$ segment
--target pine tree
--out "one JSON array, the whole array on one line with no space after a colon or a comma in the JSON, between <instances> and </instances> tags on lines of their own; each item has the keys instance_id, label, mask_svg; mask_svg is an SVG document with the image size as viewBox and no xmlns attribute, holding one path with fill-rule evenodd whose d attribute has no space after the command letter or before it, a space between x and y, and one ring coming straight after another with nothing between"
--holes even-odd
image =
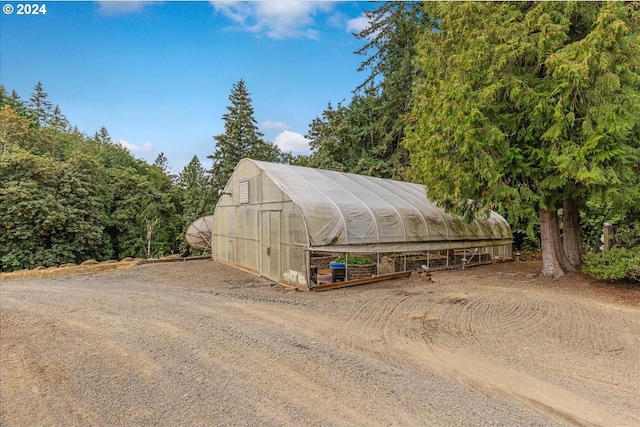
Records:
<instances>
[{"instance_id":1,"label":"pine tree","mask_svg":"<svg viewBox=\"0 0 640 427\"><path fill-rule=\"evenodd\" d=\"M43 89L42 83L39 80L34 89L34 92L31 96L27 105L35 117L37 122L40 126L44 126L49 122L53 115L52 104L48 99L48 94Z\"/></svg>"},{"instance_id":2,"label":"pine tree","mask_svg":"<svg viewBox=\"0 0 640 427\"><path fill-rule=\"evenodd\" d=\"M158 168L164 173L168 175L170 174L170 170L169 163L167 158L162 151L156 158L154 162L154 165Z\"/></svg>"},{"instance_id":3,"label":"pine tree","mask_svg":"<svg viewBox=\"0 0 640 427\"><path fill-rule=\"evenodd\" d=\"M366 79L355 91L359 95L350 106L354 120L367 123L364 137L372 138L375 142L362 141L368 148L372 163L370 167L379 171L377 175L399 177L409 162L406 150L401 144L405 133L406 119L411 107L411 89L416 73L413 62L417 38L420 30L428 20L420 2L406 2L395 1L384 3L376 9L364 11L370 25L355 36L367 42L355 53L366 57L357 71L371 71ZM360 167L357 172L366 172L366 168ZM371 170L368 174L377 174Z\"/></svg>"},{"instance_id":4,"label":"pine tree","mask_svg":"<svg viewBox=\"0 0 640 427\"><path fill-rule=\"evenodd\" d=\"M62 113L58 105L56 105L54 109L50 119L49 124L51 126L55 129L61 131L68 130L69 126L69 122L65 116Z\"/></svg>"},{"instance_id":5,"label":"pine tree","mask_svg":"<svg viewBox=\"0 0 640 427\"><path fill-rule=\"evenodd\" d=\"M107 144L112 142L112 140L111 136L109 132L105 126L102 126L94 135L93 139L99 143Z\"/></svg>"},{"instance_id":6,"label":"pine tree","mask_svg":"<svg viewBox=\"0 0 640 427\"><path fill-rule=\"evenodd\" d=\"M227 108L228 112L223 117L225 132L213 137L217 144L213 155L207 157L212 160L212 167L210 173L214 189L223 189L238 162L243 158L247 157L257 160L278 161L282 153L274 145L263 140L263 135L258 129L250 96L243 79L233 85L229 99L231 103Z\"/></svg>"},{"instance_id":7,"label":"pine tree","mask_svg":"<svg viewBox=\"0 0 640 427\"><path fill-rule=\"evenodd\" d=\"M203 167L197 156L194 156L178 175L176 179L176 185L181 189L183 212L182 211L183 236L189 226L196 219L206 215L212 215L214 208L214 201L205 169ZM183 239L181 246L181 253L186 255L191 253L192 250Z\"/></svg>"}]
</instances>

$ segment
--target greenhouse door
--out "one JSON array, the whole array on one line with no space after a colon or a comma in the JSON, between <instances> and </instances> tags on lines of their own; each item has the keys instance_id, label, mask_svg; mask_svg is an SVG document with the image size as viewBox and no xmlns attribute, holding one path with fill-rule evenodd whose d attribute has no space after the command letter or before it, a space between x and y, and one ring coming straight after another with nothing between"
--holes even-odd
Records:
<instances>
[{"instance_id":1,"label":"greenhouse door","mask_svg":"<svg viewBox=\"0 0 640 427\"><path fill-rule=\"evenodd\" d=\"M280 281L280 221L281 211L260 211L260 246L261 250L260 261L260 275L275 281Z\"/></svg>"}]
</instances>

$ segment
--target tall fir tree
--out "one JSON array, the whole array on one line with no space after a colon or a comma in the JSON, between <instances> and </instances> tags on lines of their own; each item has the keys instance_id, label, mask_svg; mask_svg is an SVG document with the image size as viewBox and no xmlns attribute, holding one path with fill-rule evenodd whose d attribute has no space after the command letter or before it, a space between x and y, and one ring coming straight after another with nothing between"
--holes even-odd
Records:
<instances>
[{"instance_id":1,"label":"tall fir tree","mask_svg":"<svg viewBox=\"0 0 640 427\"><path fill-rule=\"evenodd\" d=\"M353 108L364 113L354 114L356 120L362 117L369 122L367 126L369 136L374 135L375 142L369 151L376 160L378 170L389 170L384 175L399 177L409 162L408 153L401 143L404 137L407 117L411 109L411 90L416 74L416 68L413 62L418 35L421 29L428 21L428 15L424 13L421 2L394 1L382 3L378 8L364 12L369 24L355 36L366 43L355 53L366 57L357 71L369 71L369 75L356 90L361 96L354 99L357 103Z\"/></svg>"},{"instance_id":2,"label":"tall fir tree","mask_svg":"<svg viewBox=\"0 0 640 427\"><path fill-rule=\"evenodd\" d=\"M161 153L159 153L154 162L154 165L164 173L168 175L170 175L170 169L169 162L167 158L162 151Z\"/></svg>"},{"instance_id":3,"label":"tall fir tree","mask_svg":"<svg viewBox=\"0 0 640 427\"><path fill-rule=\"evenodd\" d=\"M95 133L93 138L96 142L104 144L112 143L112 139L110 134L108 130L105 126L101 126L101 128Z\"/></svg>"},{"instance_id":4,"label":"tall fir tree","mask_svg":"<svg viewBox=\"0 0 640 427\"><path fill-rule=\"evenodd\" d=\"M44 91L42 83L38 81L30 98L27 104L34 116L37 122L41 126L45 126L50 121L53 116L53 108L52 104L48 99L48 94Z\"/></svg>"},{"instance_id":5,"label":"tall fir tree","mask_svg":"<svg viewBox=\"0 0 640 427\"><path fill-rule=\"evenodd\" d=\"M49 124L51 126L55 129L61 131L69 130L70 125L67 119L61 111L59 105L56 105L52 113Z\"/></svg>"},{"instance_id":6,"label":"tall fir tree","mask_svg":"<svg viewBox=\"0 0 640 427\"><path fill-rule=\"evenodd\" d=\"M192 159L177 176L176 181L177 187L181 190L183 211L182 209L183 236L191 223L198 218L207 215L212 215L214 208L214 201L205 169L196 155ZM183 239L180 250L183 255L190 255L194 250L188 246Z\"/></svg>"},{"instance_id":7,"label":"tall fir tree","mask_svg":"<svg viewBox=\"0 0 640 427\"><path fill-rule=\"evenodd\" d=\"M354 96L347 105L340 103L335 109L331 105L310 124L308 133L313 153L308 160L307 165L387 178L405 178L405 171L409 164L409 155L402 143L411 102L411 89L415 76L415 67L412 62L419 30L426 19L419 2L384 2L375 9L364 12L368 22L366 28L354 35L365 43L355 54L365 57L357 70L368 74L363 83L354 90Z\"/></svg>"},{"instance_id":8,"label":"tall fir tree","mask_svg":"<svg viewBox=\"0 0 640 427\"><path fill-rule=\"evenodd\" d=\"M214 190L223 188L226 184L238 162L243 158L248 157L256 160L277 161L283 156L280 150L272 144L264 141L263 135L259 130L254 115L254 111L251 99L243 78L233 85L229 98L231 105L227 107L228 112L223 117L225 133L213 137L216 142L214 154L207 157L213 162L210 174Z\"/></svg>"}]
</instances>

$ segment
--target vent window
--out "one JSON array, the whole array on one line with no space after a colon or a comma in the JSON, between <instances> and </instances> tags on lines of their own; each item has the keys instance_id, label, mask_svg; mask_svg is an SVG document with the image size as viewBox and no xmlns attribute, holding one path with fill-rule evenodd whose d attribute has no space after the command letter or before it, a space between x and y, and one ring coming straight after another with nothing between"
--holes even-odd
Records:
<instances>
[{"instance_id":1,"label":"vent window","mask_svg":"<svg viewBox=\"0 0 640 427\"><path fill-rule=\"evenodd\" d=\"M241 204L245 204L249 203L250 198L249 187L249 182L248 180L244 180L239 182L239 201Z\"/></svg>"}]
</instances>

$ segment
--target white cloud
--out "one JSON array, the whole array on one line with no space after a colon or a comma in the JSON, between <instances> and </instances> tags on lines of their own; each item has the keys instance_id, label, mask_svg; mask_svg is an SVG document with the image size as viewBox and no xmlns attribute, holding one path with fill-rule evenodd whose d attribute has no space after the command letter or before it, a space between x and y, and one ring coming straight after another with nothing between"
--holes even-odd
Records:
<instances>
[{"instance_id":1,"label":"white cloud","mask_svg":"<svg viewBox=\"0 0 640 427\"><path fill-rule=\"evenodd\" d=\"M224 2L213 1L211 3L216 11L221 13L233 22L238 30L259 33L264 32L269 38L280 39L305 37L314 39L318 37L318 32L313 27L315 23L314 18L317 13L331 10L335 6L330 3L321 2L285 1Z\"/></svg>"},{"instance_id":2,"label":"white cloud","mask_svg":"<svg viewBox=\"0 0 640 427\"><path fill-rule=\"evenodd\" d=\"M153 144L150 142L146 142L141 145L134 144L119 138L114 142L121 145L131 152L134 153L138 152L143 153L152 153L154 150Z\"/></svg>"},{"instance_id":3,"label":"white cloud","mask_svg":"<svg viewBox=\"0 0 640 427\"><path fill-rule=\"evenodd\" d=\"M250 17L252 13L252 7L249 3L245 3L230 1L211 1L213 6L216 11L221 13L235 23L244 25Z\"/></svg>"},{"instance_id":4,"label":"white cloud","mask_svg":"<svg viewBox=\"0 0 640 427\"><path fill-rule=\"evenodd\" d=\"M296 132L285 130L275 137L275 144L284 152L291 152L294 154L308 154L310 151L309 143L310 141L302 135Z\"/></svg>"},{"instance_id":5,"label":"white cloud","mask_svg":"<svg viewBox=\"0 0 640 427\"><path fill-rule=\"evenodd\" d=\"M260 125L260 128L264 130L283 130L289 128L289 127L286 123L282 122L274 121L267 120Z\"/></svg>"},{"instance_id":6,"label":"white cloud","mask_svg":"<svg viewBox=\"0 0 640 427\"><path fill-rule=\"evenodd\" d=\"M347 31L357 34L368 27L370 23L368 19L364 14L356 18L350 19L347 22Z\"/></svg>"}]
</instances>

